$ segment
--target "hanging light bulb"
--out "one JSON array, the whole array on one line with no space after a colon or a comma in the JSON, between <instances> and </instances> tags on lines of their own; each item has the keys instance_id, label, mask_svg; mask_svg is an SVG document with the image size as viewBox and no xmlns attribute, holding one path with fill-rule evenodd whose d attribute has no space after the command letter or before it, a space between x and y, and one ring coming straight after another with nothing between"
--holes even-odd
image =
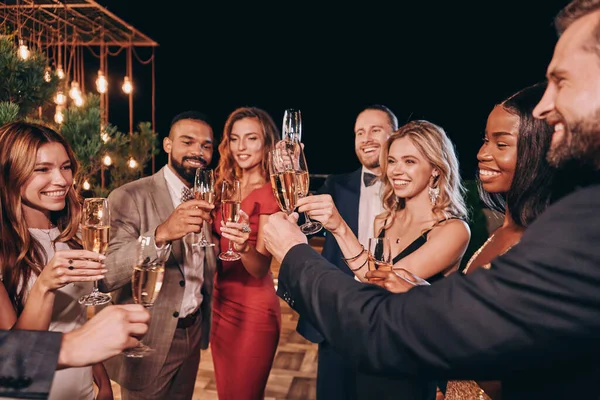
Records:
<instances>
[{"instance_id":1,"label":"hanging light bulb","mask_svg":"<svg viewBox=\"0 0 600 400\"><path fill-rule=\"evenodd\" d=\"M110 166L112 164L112 160L110 156L109 155L105 155L104 159L103 157L103 162L105 166Z\"/></svg>"},{"instance_id":2,"label":"hanging light bulb","mask_svg":"<svg viewBox=\"0 0 600 400\"><path fill-rule=\"evenodd\" d=\"M137 167L138 164L136 160L132 157L128 160L128 164L129 168L133 169Z\"/></svg>"},{"instance_id":3,"label":"hanging light bulb","mask_svg":"<svg viewBox=\"0 0 600 400\"><path fill-rule=\"evenodd\" d=\"M48 65L45 69L44 75L44 79L46 82L50 82L51 80L51 70L49 66Z\"/></svg>"},{"instance_id":4,"label":"hanging light bulb","mask_svg":"<svg viewBox=\"0 0 600 400\"><path fill-rule=\"evenodd\" d=\"M83 189L86 190L90 190L91 186L91 185L88 181L87 179L86 179L83 184Z\"/></svg>"},{"instance_id":5,"label":"hanging light bulb","mask_svg":"<svg viewBox=\"0 0 600 400\"><path fill-rule=\"evenodd\" d=\"M74 101L77 97L81 97L82 95L79 87L79 83L76 81L72 81L71 83L71 87L69 91L69 95Z\"/></svg>"},{"instance_id":6,"label":"hanging light bulb","mask_svg":"<svg viewBox=\"0 0 600 400\"><path fill-rule=\"evenodd\" d=\"M97 89L99 93L106 93L108 88L108 82L105 76L101 70L98 71L98 76L96 82Z\"/></svg>"},{"instance_id":7,"label":"hanging light bulb","mask_svg":"<svg viewBox=\"0 0 600 400\"><path fill-rule=\"evenodd\" d=\"M63 90L58 90L58 91L55 97L55 102L57 105L61 105L61 106L65 104L67 100L67 98L62 91Z\"/></svg>"},{"instance_id":8,"label":"hanging light bulb","mask_svg":"<svg viewBox=\"0 0 600 400\"><path fill-rule=\"evenodd\" d=\"M65 75L63 68L59 65L56 70L56 74L60 80L64 79Z\"/></svg>"},{"instance_id":9,"label":"hanging light bulb","mask_svg":"<svg viewBox=\"0 0 600 400\"><path fill-rule=\"evenodd\" d=\"M107 132L103 131L101 133L101 138L104 143L106 143L110 140L110 136Z\"/></svg>"},{"instance_id":10,"label":"hanging light bulb","mask_svg":"<svg viewBox=\"0 0 600 400\"><path fill-rule=\"evenodd\" d=\"M129 77L127 76L125 76L124 81L122 87L122 89L124 93L129 94L132 92L133 88L132 83Z\"/></svg>"},{"instance_id":11,"label":"hanging light bulb","mask_svg":"<svg viewBox=\"0 0 600 400\"><path fill-rule=\"evenodd\" d=\"M81 107L82 106L84 102L82 97L80 96L78 96L73 99L74 103L77 107Z\"/></svg>"},{"instance_id":12,"label":"hanging light bulb","mask_svg":"<svg viewBox=\"0 0 600 400\"><path fill-rule=\"evenodd\" d=\"M62 110L63 107L59 105L57 105L56 110L54 117L54 121L58 124L62 124L64 120L64 116Z\"/></svg>"},{"instance_id":13,"label":"hanging light bulb","mask_svg":"<svg viewBox=\"0 0 600 400\"><path fill-rule=\"evenodd\" d=\"M23 60L27 60L30 56L30 51L25 43L23 39L19 39L19 55Z\"/></svg>"}]
</instances>

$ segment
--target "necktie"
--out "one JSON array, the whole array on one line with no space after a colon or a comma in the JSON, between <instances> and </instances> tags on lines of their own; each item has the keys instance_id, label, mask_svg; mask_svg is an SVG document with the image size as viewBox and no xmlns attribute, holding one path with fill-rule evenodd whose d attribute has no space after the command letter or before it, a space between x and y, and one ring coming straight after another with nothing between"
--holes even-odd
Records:
<instances>
[{"instance_id":1,"label":"necktie","mask_svg":"<svg viewBox=\"0 0 600 400\"><path fill-rule=\"evenodd\" d=\"M181 203L194 199L194 196L191 190L188 188L184 186L182 189L181 198Z\"/></svg>"},{"instance_id":2,"label":"necktie","mask_svg":"<svg viewBox=\"0 0 600 400\"><path fill-rule=\"evenodd\" d=\"M363 181L366 187L372 186L372 185L376 183L378 176L368 172L364 172L363 175Z\"/></svg>"}]
</instances>

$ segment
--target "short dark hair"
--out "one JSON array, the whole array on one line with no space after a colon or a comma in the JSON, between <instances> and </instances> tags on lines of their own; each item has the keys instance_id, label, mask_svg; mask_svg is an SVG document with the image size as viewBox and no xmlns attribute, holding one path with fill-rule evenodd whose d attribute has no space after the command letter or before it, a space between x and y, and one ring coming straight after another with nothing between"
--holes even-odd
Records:
<instances>
[{"instance_id":1,"label":"short dark hair","mask_svg":"<svg viewBox=\"0 0 600 400\"><path fill-rule=\"evenodd\" d=\"M558 13L554 22L556 29L559 35L563 33L573 22L588 14L598 10L600 10L600 0L573 0Z\"/></svg>"},{"instance_id":2,"label":"short dark hair","mask_svg":"<svg viewBox=\"0 0 600 400\"><path fill-rule=\"evenodd\" d=\"M399 128L398 120L396 116L387 106L379 104L373 104L366 107L363 111L362 109L361 113L367 110L378 110L383 112L387 114L389 121L393 131L397 131Z\"/></svg>"},{"instance_id":3,"label":"short dark hair","mask_svg":"<svg viewBox=\"0 0 600 400\"><path fill-rule=\"evenodd\" d=\"M209 117L204 113L198 111L190 110L181 113L177 115L173 118L171 122L170 127L171 128L178 122L182 120L195 120L204 122L210 126L211 124Z\"/></svg>"},{"instance_id":4,"label":"short dark hair","mask_svg":"<svg viewBox=\"0 0 600 400\"><path fill-rule=\"evenodd\" d=\"M513 222L522 227L527 227L545 210L554 198L554 187L556 170L549 165L546 159L546 154L550 147L553 132L553 128L543 120L534 118L532 112L544 93L547 83L542 82L521 90L499 104L503 109L519 118L519 124L517 142L517 157L515 170L510 189L507 193L489 193L484 190L477 174L480 196L485 205L491 209L504 213L508 206Z\"/></svg>"}]
</instances>

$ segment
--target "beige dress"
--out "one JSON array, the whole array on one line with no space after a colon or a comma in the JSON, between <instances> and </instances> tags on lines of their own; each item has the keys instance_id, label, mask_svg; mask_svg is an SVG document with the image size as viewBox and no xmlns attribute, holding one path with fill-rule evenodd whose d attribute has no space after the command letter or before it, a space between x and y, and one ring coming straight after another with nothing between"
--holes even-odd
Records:
<instances>
[{"instance_id":1,"label":"beige dress","mask_svg":"<svg viewBox=\"0 0 600 400\"><path fill-rule=\"evenodd\" d=\"M82 295L90 293L93 286L91 282L78 282L68 284L57 290L50 324L49 331L60 332L69 332L83 325L87 319L86 307L79 304L78 300ZM56 371L49 396L49 400L94 400L92 367L82 367L80 368L69 368ZM38 240L44 248L48 262L54 255L54 249L51 242L60 234L57 228L49 229L37 229L29 228L30 234ZM55 243L56 250L70 250L67 243ZM28 293L38 276L33 276L28 283Z\"/></svg>"}]
</instances>

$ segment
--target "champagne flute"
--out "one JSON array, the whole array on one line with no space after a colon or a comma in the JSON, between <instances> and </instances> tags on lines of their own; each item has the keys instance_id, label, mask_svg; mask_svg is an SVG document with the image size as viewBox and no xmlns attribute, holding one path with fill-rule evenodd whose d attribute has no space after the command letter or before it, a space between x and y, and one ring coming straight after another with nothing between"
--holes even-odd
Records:
<instances>
[{"instance_id":1,"label":"champagne flute","mask_svg":"<svg viewBox=\"0 0 600 400\"><path fill-rule=\"evenodd\" d=\"M238 222L239 218L239 213L241 206L241 190L240 183L237 179L232 182L223 181L221 195L221 204L222 218L223 222ZM224 261L235 261L240 259L241 255L233 250L231 241L229 241L227 252L221 252L218 257Z\"/></svg>"},{"instance_id":2,"label":"champagne flute","mask_svg":"<svg viewBox=\"0 0 600 400\"><path fill-rule=\"evenodd\" d=\"M302 122L301 111L296 109L286 109L284 113L283 125L282 132L282 140L289 141L297 143L301 143L302 127Z\"/></svg>"},{"instance_id":3,"label":"champagne flute","mask_svg":"<svg viewBox=\"0 0 600 400\"><path fill-rule=\"evenodd\" d=\"M104 198L86 198L83 205L82 222L82 241L84 249L105 255L109 244L110 220L110 213L108 199ZM94 281L92 292L79 298L79 303L88 306L93 306L105 304L111 301L111 295L99 292L97 281Z\"/></svg>"},{"instance_id":4,"label":"champagne flute","mask_svg":"<svg viewBox=\"0 0 600 400\"><path fill-rule=\"evenodd\" d=\"M294 168L292 157L286 148L277 148L270 151L268 157L268 162L270 179L273 192L280 209L288 215L292 213L296 206L298 193L297 186L296 171Z\"/></svg>"},{"instance_id":5,"label":"champagne flute","mask_svg":"<svg viewBox=\"0 0 600 400\"><path fill-rule=\"evenodd\" d=\"M214 184L215 182L213 169L208 169L198 168L196 171L193 192L196 199L200 199L205 201L212 205L214 202L215 195ZM206 222L204 220L200 234L200 238L198 241L194 240L192 244L202 247L213 247L215 244L208 241L204 234L204 230ZM194 233L194 238L197 236Z\"/></svg>"},{"instance_id":6,"label":"champagne flute","mask_svg":"<svg viewBox=\"0 0 600 400\"><path fill-rule=\"evenodd\" d=\"M384 237L379 237L377 238L369 238L368 249L368 269L373 270L392 271L393 265L392 266L391 247L389 239ZM372 278L371 281L379 281L383 278Z\"/></svg>"},{"instance_id":7,"label":"champagne flute","mask_svg":"<svg viewBox=\"0 0 600 400\"><path fill-rule=\"evenodd\" d=\"M305 156L302 147L299 143L295 143L294 155L298 157L296 172L297 187L298 193L298 197L302 198L307 196L309 192L309 174ZM300 227L302 232L307 235L315 234L320 231L323 227L322 223L318 221L311 221L307 213L304 213L305 219L305 223Z\"/></svg>"},{"instance_id":8,"label":"champagne flute","mask_svg":"<svg viewBox=\"0 0 600 400\"><path fill-rule=\"evenodd\" d=\"M145 252L145 248L151 244L151 238L140 236L137 243L135 262L131 283L134 302L148 308L152 307L162 287L164 277L165 263L165 258L159 254L159 258L151 260L149 257L144 256ZM123 354L128 357L141 358L151 353L155 350L144 344L140 339L137 346L123 351ZM167 250L161 254L170 254Z\"/></svg>"}]
</instances>

